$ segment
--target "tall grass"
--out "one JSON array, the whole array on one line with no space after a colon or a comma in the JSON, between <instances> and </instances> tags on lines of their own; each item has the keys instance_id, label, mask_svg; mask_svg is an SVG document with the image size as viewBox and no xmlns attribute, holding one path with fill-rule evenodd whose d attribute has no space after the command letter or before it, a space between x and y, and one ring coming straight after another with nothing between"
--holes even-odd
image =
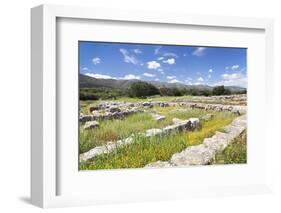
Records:
<instances>
[{"instance_id":1,"label":"tall grass","mask_svg":"<svg viewBox=\"0 0 281 213\"><path fill-rule=\"evenodd\" d=\"M228 124L231 123L235 116L229 113L220 113L215 116L211 121L206 122L202 124L202 128L200 131L188 132L176 132L172 134L166 135L157 136L149 138L138 136L135 138L133 143L125 146L119 147L111 153L98 156L92 159L85 163L81 163L80 168L82 170L107 169L128 168L138 168L143 167L147 164L151 162L160 160L165 161L169 160L173 154L181 151L190 145L194 145L202 143L203 139L212 135L218 130Z\"/></svg>"},{"instance_id":2,"label":"tall grass","mask_svg":"<svg viewBox=\"0 0 281 213\"><path fill-rule=\"evenodd\" d=\"M214 159L211 164L238 164L247 163L247 135L246 130L241 133L239 137L235 138L233 142L222 152L216 155Z\"/></svg>"},{"instance_id":3,"label":"tall grass","mask_svg":"<svg viewBox=\"0 0 281 213\"><path fill-rule=\"evenodd\" d=\"M107 120L99 121L100 127L96 129L88 130L83 130L82 126L80 126L80 153L83 153L96 146L102 145L106 142L112 141L112 142L128 137L132 134L140 132L144 132L146 129L155 128L161 128L169 124L172 120L164 120L159 122L155 121L149 113L146 112L142 113L137 113L129 116L122 120Z\"/></svg>"},{"instance_id":4,"label":"tall grass","mask_svg":"<svg viewBox=\"0 0 281 213\"><path fill-rule=\"evenodd\" d=\"M109 141L113 142L128 137L133 134L143 132L148 129L153 128L162 128L172 123L172 118L187 119L192 117L196 117L200 118L207 113L206 111L197 109L191 109L175 107L167 107L163 108L159 107L154 107L147 112L134 114L127 117L122 120L99 120L100 127L96 129L88 130L83 130L83 126L80 126L80 141L79 145L81 154L96 146L102 145ZM149 112L156 111L161 114L166 116L166 119L161 121L155 121Z\"/></svg>"}]
</instances>

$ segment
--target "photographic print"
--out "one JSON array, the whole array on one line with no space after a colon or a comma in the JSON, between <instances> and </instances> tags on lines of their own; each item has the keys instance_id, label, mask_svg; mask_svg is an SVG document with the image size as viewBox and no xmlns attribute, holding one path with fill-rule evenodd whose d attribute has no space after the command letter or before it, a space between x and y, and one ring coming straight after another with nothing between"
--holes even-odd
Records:
<instances>
[{"instance_id":1,"label":"photographic print","mask_svg":"<svg viewBox=\"0 0 281 213\"><path fill-rule=\"evenodd\" d=\"M140 168L184 167L190 166L224 164L242 164L247 163L247 121L246 117L247 97L247 49L234 47L212 47L183 45L126 43L86 41L79 41L78 45L79 57L79 113L79 170L86 170Z\"/></svg>"}]
</instances>

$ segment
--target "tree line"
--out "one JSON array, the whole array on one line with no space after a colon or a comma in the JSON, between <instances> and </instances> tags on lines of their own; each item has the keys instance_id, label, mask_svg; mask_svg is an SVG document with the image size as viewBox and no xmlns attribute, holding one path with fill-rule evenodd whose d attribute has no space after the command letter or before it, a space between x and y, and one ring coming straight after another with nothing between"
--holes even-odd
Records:
<instances>
[{"instance_id":1,"label":"tree line","mask_svg":"<svg viewBox=\"0 0 281 213\"><path fill-rule=\"evenodd\" d=\"M223 86L217 86L212 88L211 90L207 89L182 88L173 87L173 88L162 87L158 89L158 88L151 84L146 82L137 82L133 84L132 84L129 91L128 95L131 97L135 97L144 98L150 96L158 95L165 96L182 96L186 95L197 96L208 96L217 95L215 96L224 95L229 95L233 94L231 91ZM234 94L242 93L246 93L246 91L242 91L244 92L237 92Z\"/></svg>"},{"instance_id":2,"label":"tree line","mask_svg":"<svg viewBox=\"0 0 281 213\"><path fill-rule=\"evenodd\" d=\"M197 96L228 95L233 94L231 91L223 86L218 86L214 87L210 90L211 89L205 89L183 88L179 88L175 87L171 88L165 87L158 88L152 84L145 82L135 82L127 89L122 89L100 88L80 88L80 100L97 100L101 99L103 100L112 99L116 99L120 97L125 97L123 96L138 98L144 98L157 95L164 96L182 96L186 95ZM241 92L237 92L234 94L239 94L246 93L246 90Z\"/></svg>"}]
</instances>

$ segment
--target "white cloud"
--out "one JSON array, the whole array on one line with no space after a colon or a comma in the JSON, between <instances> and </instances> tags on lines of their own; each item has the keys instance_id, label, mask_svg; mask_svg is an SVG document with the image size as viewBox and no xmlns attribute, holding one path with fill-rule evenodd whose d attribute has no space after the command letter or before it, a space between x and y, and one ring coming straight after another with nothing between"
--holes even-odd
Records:
<instances>
[{"instance_id":1,"label":"white cloud","mask_svg":"<svg viewBox=\"0 0 281 213\"><path fill-rule=\"evenodd\" d=\"M211 74L210 75L209 73L208 78L211 78Z\"/></svg>"},{"instance_id":2,"label":"white cloud","mask_svg":"<svg viewBox=\"0 0 281 213\"><path fill-rule=\"evenodd\" d=\"M164 57L158 57L157 61L158 60L160 60L160 61L164 59Z\"/></svg>"},{"instance_id":3,"label":"white cloud","mask_svg":"<svg viewBox=\"0 0 281 213\"><path fill-rule=\"evenodd\" d=\"M87 74L87 76L99 79L118 79L115 77L113 77L109 75L100 74L96 73L85 73L86 76Z\"/></svg>"},{"instance_id":4,"label":"white cloud","mask_svg":"<svg viewBox=\"0 0 281 213\"><path fill-rule=\"evenodd\" d=\"M95 64L95 65L100 63L101 61L102 60L98 57L96 57L92 59L92 63Z\"/></svg>"},{"instance_id":5,"label":"white cloud","mask_svg":"<svg viewBox=\"0 0 281 213\"><path fill-rule=\"evenodd\" d=\"M136 64L134 65L138 64L138 61L136 57L134 56L129 54L129 52L125 49L122 48L118 50L122 53L122 54L124 58L124 60L123 58L124 62L129 63Z\"/></svg>"},{"instance_id":6,"label":"white cloud","mask_svg":"<svg viewBox=\"0 0 281 213\"><path fill-rule=\"evenodd\" d=\"M159 63L155 61L151 61L147 62L147 68L150 69L156 69L160 67L161 67L160 63Z\"/></svg>"},{"instance_id":7,"label":"white cloud","mask_svg":"<svg viewBox=\"0 0 281 213\"><path fill-rule=\"evenodd\" d=\"M203 82L205 80L201 77L200 77L196 80L199 82Z\"/></svg>"},{"instance_id":8,"label":"white cloud","mask_svg":"<svg viewBox=\"0 0 281 213\"><path fill-rule=\"evenodd\" d=\"M240 73L236 73L230 74L224 73L226 74L222 74L221 77L225 80L233 80L237 79L242 75Z\"/></svg>"},{"instance_id":9,"label":"white cloud","mask_svg":"<svg viewBox=\"0 0 281 213\"><path fill-rule=\"evenodd\" d=\"M157 78L155 78L154 81L159 81L159 79Z\"/></svg>"},{"instance_id":10,"label":"white cloud","mask_svg":"<svg viewBox=\"0 0 281 213\"><path fill-rule=\"evenodd\" d=\"M136 54L141 54L143 52L139 49L133 49L133 52Z\"/></svg>"},{"instance_id":11,"label":"white cloud","mask_svg":"<svg viewBox=\"0 0 281 213\"><path fill-rule=\"evenodd\" d=\"M177 58L179 56L176 54L171 52L167 52L163 54L163 56L168 57L173 57Z\"/></svg>"},{"instance_id":12,"label":"white cloud","mask_svg":"<svg viewBox=\"0 0 281 213\"><path fill-rule=\"evenodd\" d=\"M89 69L87 67L83 67L82 70L85 71Z\"/></svg>"},{"instance_id":13,"label":"white cloud","mask_svg":"<svg viewBox=\"0 0 281 213\"><path fill-rule=\"evenodd\" d=\"M230 68L233 70L237 70L239 67L239 65L234 65Z\"/></svg>"},{"instance_id":14,"label":"white cloud","mask_svg":"<svg viewBox=\"0 0 281 213\"><path fill-rule=\"evenodd\" d=\"M175 64L175 59L173 58L169 58L171 59L163 60L163 63L167 63L171 65L174 64Z\"/></svg>"},{"instance_id":15,"label":"white cloud","mask_svg":"<svg viewBox=\"0 0 281 213\"><path fill-rule=\"evenodd\" d=\"M177 77L175 76L168 76L165 78L170 79L175 79Z\"/></svg>"},{"instance_id":16,"label":"white cloud","mask_svg":"<svg viewBox=\"0 0 281 213\"><path fill-rule=\"evenodd\" d=\"M188 81L186 81L186 84L189 85L193 85L193 83Z\"/></svg>"},{"instance_id":17,"label":"white cloud","mask_svg":"<svg viewBox=\"0 0 281 213\"><path fill-rule=\"evenodd\" d=\"M209 69L209 73L212 73L213 71L213 69Z\"/></svg>"},{"instance_id":18,"label":"white cloud","mask_svg":"<svg viewBox=\"0 0 281 213\"><path fill-rule=\"evenodd\" d=\"M189 54L185 53L183 55L184 57L188 55Z\"/></svg>"},{"instance_id":19,"label":"white cloud","mask_svg":"<svg viewBox=\"0 0 281 213\"><path fill-rule=\"evenodd\" d=\"M168 83L178 83L181 82L176 79L171 79L173 80L168 81Z\"/></svg>"},{"instance_id":20,"label":"white cloud","mask_svg":"<svg viewBox=\"0 0 281 213\"><path fill-rule=\"evenodd\" d=\"M237 65L227 66L224 68L227 70L234 70L232 71L239 69L240 66L236 64Z\"/></svg>"},{"instance_id":21,"label":"white cloud","mask_svg":"<svg viewBox=\"0 0 281 213\"><path fill-rule=\"evenodd\" d=\"M192 53L192 55L197 56L203 56L205 53L206 48L204 47L197 47Z\"/></svg>"},{"instance_id":22,"label":"white cloud","mask_svg":"<svg viewBox=\"0 0 281 213\"><path fill-rule=\"evenodd\" d=\"M123 79L128 80L136 79L140 79L140 76L137 76L133 74L127 74L129 75L125 75L123 78Z\"/></svg>"},{"instance_id":23,"label":"white cloud","mask_svg":"<svg viewBox=\"0 0 281 213\"><path fill-rule=\"evenodd\" d=\"M143 73L144 76L149 77L155 77L157 75L148 73Z\"/></svg>"},{"instance_id":24,"label":"white cloud","mask_svg":"<svg viewBox=\"0 0 281 213\"><path fill-rule=\"evenodd\" d=\"M221 75L222 80L214 84L216 86L218 85L233 86L247 87L247 76L246 76L241 73L235 73L231 74L225 73Z\"/></svg>"}]
</instances>

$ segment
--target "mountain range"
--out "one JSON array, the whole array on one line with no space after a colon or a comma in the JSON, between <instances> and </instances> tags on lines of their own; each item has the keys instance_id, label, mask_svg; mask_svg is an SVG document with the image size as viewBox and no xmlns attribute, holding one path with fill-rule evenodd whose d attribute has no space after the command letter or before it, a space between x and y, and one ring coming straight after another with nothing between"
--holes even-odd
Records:
<instances>
[{"instance_id":1,"label":"mountain range","mask_svg":"<svg viewBox=\"0 0 281 213\"><path fill-rule=\"evenodd\" d=\"M79 84L80 88L113 88L126 89L130 87L132 83L139 82L141 82L141 80L134 79L130 80L126 80L106 79L101 79L88 76L81 74L79 74ZM154 81L145 81L153 85L158 88L164 87L169 88L187 89L202 90L211 90L214 88L211 86L202 84L198 85L188 85L180 83L173 83ZM241 92L246 91L246 88L235 86L226 86L224 87L228 89L232 92Z\"/></svg>"}]
</instances>

